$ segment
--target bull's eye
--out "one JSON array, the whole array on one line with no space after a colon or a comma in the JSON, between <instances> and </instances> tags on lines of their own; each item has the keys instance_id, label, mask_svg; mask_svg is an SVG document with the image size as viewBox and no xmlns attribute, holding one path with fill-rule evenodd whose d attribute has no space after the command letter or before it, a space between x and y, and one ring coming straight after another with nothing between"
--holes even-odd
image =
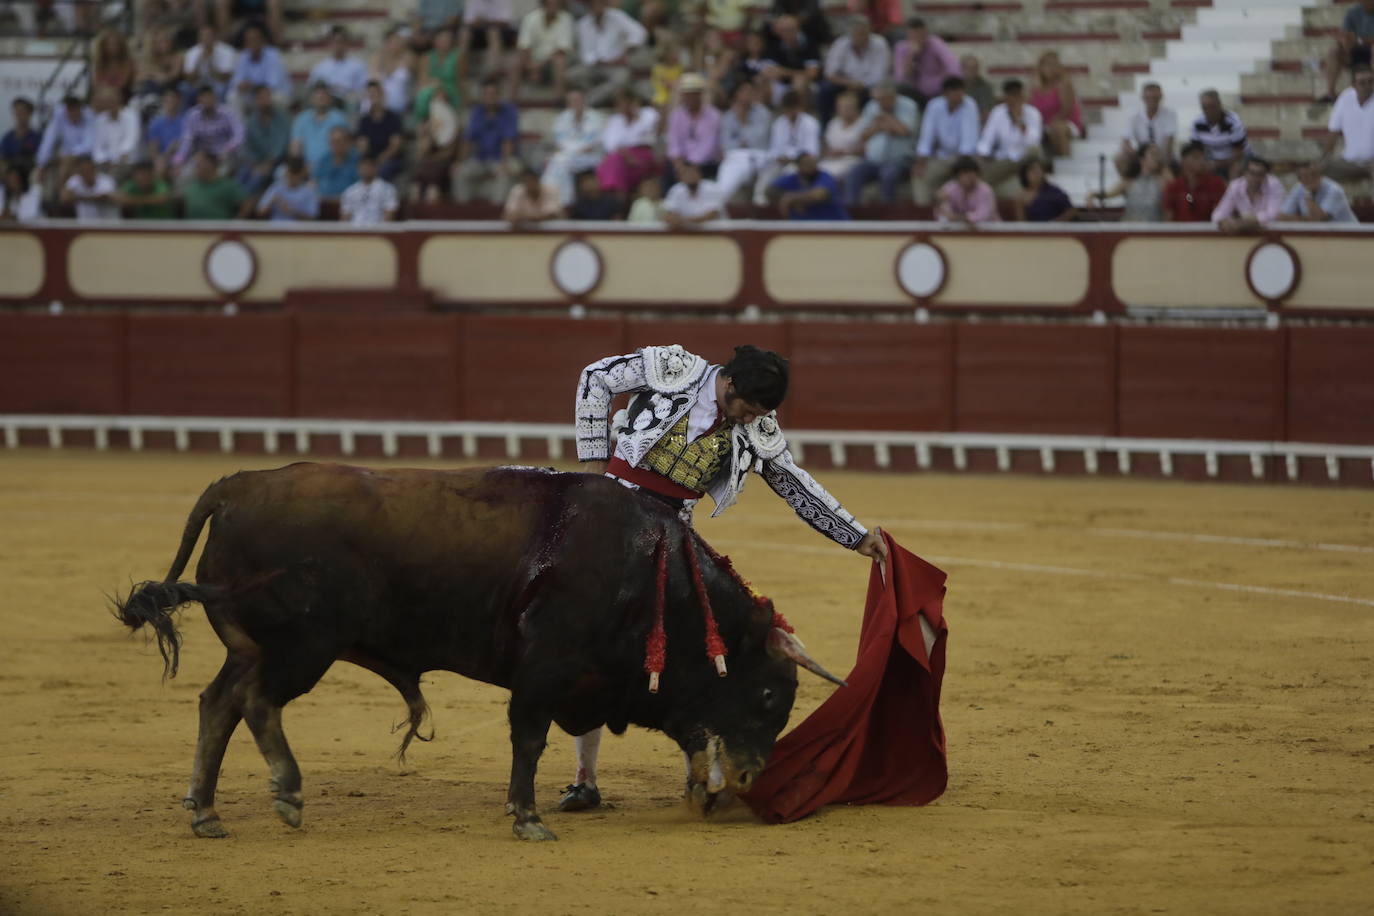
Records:
<instances>
[{"instance_id":1,"label":"bull's eye","mask_svg":"<svg viewBox=\"0 0 1374 916\"><path fill-rule=\"evenodd\" d=\"M764 687L762 694L762 703L765 708L771 708L775 697L774 691L770 688Z\"/></svg>"}]
</instances>

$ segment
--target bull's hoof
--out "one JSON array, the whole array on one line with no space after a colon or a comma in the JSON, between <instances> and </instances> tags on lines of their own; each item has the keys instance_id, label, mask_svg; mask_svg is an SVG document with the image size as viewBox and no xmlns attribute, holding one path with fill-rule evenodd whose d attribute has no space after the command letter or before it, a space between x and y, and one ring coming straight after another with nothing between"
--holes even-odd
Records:
<instances>
[{"instance_id":1,"label":"bull's hoof","mask_svg":"<svg viewBox=\"0 0 1374 916\"><path fill-rule=\"evenodd\" d=\"M601 797L599 791L595 786L584 783L567 786L564 794L560 799L558 806L559 811L572 812L588 810L598 807L601 803Z\"/></svg>"},{"instance_id":2,"label":"bull's hoof","mask_svg":"<svg viewBox=\"0 0 1374 916\"><path fill-rule=\"evenodd\" d=\"M303 802L280 798L274 800L273 807L280 818L285 824L293 828L300 828L302 821L302 812Z\"/></svg>"},{"instance_id":3,"label":"bull's hoof","mask_svg":"<svg viewBox=\"0 0 1374 916\"><path fill-rule=\"evenodd\" d=\"M192 828L196 836L203 838L226 838L230 835L216 814L206 818L193 821Z\"/></svg>"},{"instance_id":4,"label":"bull's hoof","mask_svg":"<svg viewBox=\"0 0 1374 916\"><path fill-rule=\"evenodd\" d=\"M538 820L534 819L522 822L516 821L513 825L513 833L518 839L536 841L552 841L557 839L556 835Z\"/></svg>"}]
</instances>

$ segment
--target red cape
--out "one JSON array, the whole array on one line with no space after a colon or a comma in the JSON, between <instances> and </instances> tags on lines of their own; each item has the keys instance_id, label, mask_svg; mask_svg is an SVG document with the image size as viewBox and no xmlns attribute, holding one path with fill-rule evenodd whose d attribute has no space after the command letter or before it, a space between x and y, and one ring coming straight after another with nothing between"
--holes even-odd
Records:
<instances>
[{"instance_id":1,"label":"red cape","mask_svg":"<svg viewBox=\"0 0 1374 916\"><path fill-rule=\"evenodd\" d=\"M871 573L857 662L847 679L848 686L837 689L815 712L777 742L757 783L743 798L759 817L771 823L795 821L828 804L923 805L942 795L947 783L945 738L939 707L948 632L942 613L945 573L896 544L889 535L884 534L890 553L885 584L875 563ZM928 653L919 617L924 617L935 639Z\"/></svg>"}]
</instances>

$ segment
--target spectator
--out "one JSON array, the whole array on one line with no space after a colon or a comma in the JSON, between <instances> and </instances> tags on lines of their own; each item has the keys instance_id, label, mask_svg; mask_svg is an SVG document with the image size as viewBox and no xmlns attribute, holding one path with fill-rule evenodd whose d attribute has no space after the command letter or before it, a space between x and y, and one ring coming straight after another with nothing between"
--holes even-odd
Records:
<instances>
[{"instance_id":1,"label":"spectator","mask_svg":"<svg viewBox=\"0 0 1374 916\"><path fill-rule=\"evenodd\" d=\"M668 117L665 146L669 164L669 173L666 181L671 182L684 163L693 163L707 175L715 175L719 164L721 111L703 99L707 82L697 73L687 73L681 79L679 85L680 104L673 108Z\"/></svg>"},{"instance_id":2,"label":"spectator","mask_svg":"<svg viewBox=\"0 0 1374 916\"><path fill-rule=\"evenodd\" d=\"M1044 165L1038 160L1030 160L1020 165L1019 178L1023 192L1013 199L1016 221L1044 222L1073 221L1077 218L1077 211L1063 190L1046 179Z\"/></svg>"},{"instance_id":3,"label":"spectator","mask_svg":"<svg viewBox=\"0 0 1374 916\"><path fill-rule=\"evenodd\" d=\"M1343 72L1348 68L1371 65L1371 46L1374 42L1374 0L1359 0L1348 8L1335 41L1324 62L1327 83L1325 95L1318 101L1329 105L1335 101L1337 85Z\"/></svg>"},{"instance_id":4,"label":"spectator","mask_svg":"<svg viewBox=\"0 0 1374 916\"><path fill-rule=\"evenodd\" d=\"M366 112L359 120L357 133L364 153L373 159L381 180L392 182L403 166L402 148L404 137L404 129L400 116L387 105L382 84L375 80L368 83Z\"/></svg>"},{"instance_id":5,"label":"spectator","mask_svg":"<svg viewBox=\"0 0 1374 916\"><path fill-rule=\"evenodd\" d=\"M1328 133L1323 143L1322 163L1325 174L1338 180L1358 181L1371 178L1374 173L1374 74L1368 64L1356 66L1352 75L1352 86L1343 91L1336 101L1327 124ZM1332 158L1337 142L1343 140L1342 157Z\"/></svg>"},{"instance_id":6,"label":"spectator","mask_svg":"<svg viewBox=\"0 0 1374 916\"><path fill-rule=\"evenodd\" d=\"M736 88L732 105L723 115L721 121L721 143L723 158L717 173L717 181L723 201L728 202L742 186L759 178L767 169L769 160L770 116L768 109L756 100L756 90L752 84L743 83ZM760 205L766 202L767 182L760 182L755 191L755 202Z\"/></svg>"},{"instance_id":7,"label":"spectator","mask_svg":"<svg viewBox=\"0 0 1374 916\"><path fill-rule=\"evenodd\" d=\"M647 225L660 225L664 223L663 209L663 197L661 189L661 182L658 176L649 175L640 182L638 195L631 206L627 219L628 223Z\"/></svg>"},{"instance_id":8,"label":"spectator","mask_svg":"<svg viewBox=\"0 0 1374 916\"><path fill-rule=\"evenodd\" d=\"M200 87L197 96L197 106L188 113L184 122L182 138L178 141L172 161L174 166L181 168L189 157L202 151L213 153L217 159L228 168L232 168L232 161L241 147L244 137L243 124L233 112L218 104L215 91L210 85Z\"/></svg>"},{"instance_id":9,"label":"spectator","mask_svg":"<svg viewBox=\"0 0 1374 916\"><path fill-rule=\"evenodd\" d=\"M528 167L521 171L518 182L510 189L503 207L503 218L515 228L520 228L546 221L564 218L565 214L558 189L552 185L543 183L538 172Z\"/></svg>"},{"instance_id":10,"label":"spectator","mask_svg":"<svg viewBox=\"0 0 1374 916\"><path fill-rule=\"evenodd\" d=\"M159 27L151 30L141 43L136 76L136 90L139 95L159 95L170 89L178 89L183 83L184 54L175 46L173 32L170 28Z\"/></svg>"},{"instance_id":11,"label":"spectator","mask_svg":"<svg viewBox=\"0 0 1374 916\"><path fill-rule=\"evenodd\" d=\"M95 144L95 114L76 96L68 95L63 99L62 110L54 114L47 126L37 154L36 164L44 170L52 160L54 155L59 155L58 170L59 180L63 182L72 170L76 156L90 156Z\"/></svg>"},{"instance_id":12,"label":"spectator","mask_svg":"<svg viewBox=\"0 0 1374 916\"><path fill-rule=\"evenodd\" d=\"M1052 156L1068 156L1072 139L1083 138L1086 134L1080 106L1069 74L1062 64L1057 52L1047 51L1038 59L1035 76L1035 85L1029 101L1040 112L1045 132L1043 141Z\"/></svg>"},{"instance_id":13,"label":"spectator","mask_svg":"<svg viewBox=\"0 0 1374 916\"><path fill-rule=\"evenodd\" d=\"M1093 193L1091 197L1104 204L1107 199L1119 196L1125 197L1121 222L1160 222L1164 220L1163 207L1164 188L1170 177L1164 157L1159 145L1149 144L1123 164L1120 181L1110 189Z\"/></svg>"},{"instance_id":14,"label":"spectator","mask_svg":"<svg viewBox=\"0 0 1374 916\"><path fill-rule=\"evenodd\" d=\"M435 202L452 191L451 177L452 167L458 153L459 133L456 116L442 99L436 99L430 107L430 117L418 127L415 165L410 186L411 199Z\"/></svg>"},{"instance_id":15,"label":"spectator","mask_svg":"<svg viewBox=\"0 0 1374 916\"><path fill-rule=\"evenodd\" d=\"M173 219L177 218L176 197L168 183L158 176L152 162L144 160L135 165L130 178L119 188L116 201L130 219Z\"/></svg>"},{"instance_id":16,"label":"spectator","mask_svg":"<svg viewBox=\"0 0 1374 916\"><path fill-rule=\"evenodd\" d=\"M1177 116L1173 110L1161 105L1163 94L1161 87L1156 83L1150 82L1143 86L1141 92L1143 107L1132 115L1122 136L1121 148L1114 159L1118 172L1124 174L1122 165L1139 156L1139 152L1149 145L1158 146L1166 162L1172 159L1177 131Z\"/></svg>"},{"instance_id":17,"label":"spectator","mask_svg":"<svg viewBox=\"0 0 1374 916\"><path fill-rule=\"evenodd\" d=\"M216 20L220 28L227 32L233 21L233 13L236 8L247 8L247 12L259 16L265 13L270 33L279 37L284 34L284 24L282 4L281 0L214 0ZM198 7L204 0L196 0Z\"/></svg>"},{"instance_id":18,"label":"spectator","mask_svg":"<svg viewBox=\"0 0 1374 916\"><path fill-rule=\"evenodd\" d=\"M603 105L630 84L629 52L645 44L648 34L644 27L621 10L610 6L608 0L588 0L588 13L577 22L577 29L580 63L569 71L567 78L576 86L588 90L588 103L594 106Z\"/></svg>"},{"instance_id":19,"label":"spectator","mask_svg":"<svg viewBox=\"0 0 1374 916\"><path fill-rule=\"evenodd\" d=\"M221 174L219 160L213 153L202 151L195 156L193 178L182 187L183 217L189 220L226 220L240 216L244 207L245 195L239 184L228 176Z\"/></svg>"},{"instance_id":20,"label":"spectator","mask_svg":"<svg viewBox=\"0 0 1374 916\"><path fill-rule=\"evenodd\" d=\"M319 195L310 180L305 161L293 156L286 160L283 174L264 193L257 206L257 213L273 221L315 220L319 215Z\"/></svg>"},{"instance_id":21,"label":"spectator","mask_svg":"<svg viewBox=\"0 0 1374 916\"><path fill-rule=\"evenodd\" d=\"M166 176L169 172L170 157L174 154L176 144L184 134L186 113L183 109L182 95L179 89L173 87L165 90L162 95L162 104L160 112L150 120L145 131L145 154L154 161L158 174Z\"/></svg>"},{"instance_id":22,"label":"spectator","mask_svg":"<svg viewBox=\"0 0 1374 916\"><path fill-rule=\"evenodd\" d=\"M41 188L31 182L31 169L24 161L11 163L5 171L3 184L0 184L0 222L9 221L28 222L43 219Z\"/></svg>"},{"instance_id":23,"label":"spectator","mask_svg":"<svg viewBox=\"0 0 1374 916\"><path fill-rule=\"evenodd\" d=\"M1225 233L1252 231L1275 220L1278 216L1284 200L1284 189L1282 183L1270 173L1270 164L1261 157L1251 156L1246 165L1244 175L1230 182L1224 195L1212 214L1212 221Z\"/></svg>"},{"instance_id":24,"label":"spectator","mask_svg":"<svg viewBox=\"0 0 1374 916\"><path fill-rule=\"evenodd\" d=\"M995 187L1019 170L1024 163L1041 156L1040 142L1043 136L1043 123L1039 111L1026 103L1023 84L1019 80L1009 79L1003 83L1003 102L993 108L983 128L976 152L982 159L987 182Z\"/></svg>"},{"instance_id":25,"label":"spectator","mask_svg":"<svg viewBox=\"0 0 1374 916\"><path fill-rule=\"evenodd\" d=\"M699 228L705 222L726 218L725 202L716 183L702 177L702 171L696 163L685 160L678 172L680 180L670 188L662 204L663 219L671 229Z\"/></svg>"},{"instance_id":26,"label":"spectator","mask_svg":"<svg viewBox=\"0 0 1374 916\"><path fill-rule=\"evenodd\" d=\"M484 50L483 74L488 79L505 69L501 67L501 55L503 47L513 46L515 36L512 0L466 0L459 46L465 56L472 50Z\"/></svg>"},{"instance_id":27,"label":"spectator","mask_svg":"<svg viewBox=\"0 0 1374 916\"><path fill-rule=\"evenodd\" d=\"M775 69L775 63L768 56L765 36L761 32L751 31L746 33L742 43L742 51L733 63L733 69L728 81L731 88L747 83L754 85L759 89L763 98L772 98L786 89L767 75Z\"/></svg>"},{"instance_id":28,"label":"spectator","mask_svg":"<svg viewBox=\"0 0 1374 916\"><path fill-rule=\"evenodd\" d=\"M415 12L411 15L412 46L417 51L427 51L432 44L440 30L448 29L453 31L456 39L456 32L461 26L463 7L462 0L418 0Z\"/></svg>"},{"instance_id":29,"label":"spectator","mask_svg":"<svg viewBox=\"0 0 1374 916\"><path fill-rule=\"evenodd\" d=\"M1204 90L1199 97L1202 114L1193 122L1191 139L1204 145L1210 167L1222 178L1238 176L1244 168L1245 158L1251 151L1246 129L1237 115L1223 108L1219 94L1216 90Z\"/></svg>"},{"instance_id":30,"label":"spectator","mask_svg":"<svg viewBox=\"0 0 1374 916\"><path fill-rule=\"evenodd\" d=\"M707 0L704 4L704 20L706 28L719 33L725 45L732 48L740 45L748 21L749 11L752 5L752 0Z\"/></svg>"},{"instance_id":31,"label":"spectator","mask_svg":"<svg viewBox=\"0 0 1374 916\"><path fill-rule=\"evenodd\" d=\"M925 205L931 201L931 189L943 185L949 176L954 162L977 153L980 121L976 103L966 95L963 80L958 75L945 78L941 94L927 102L922 120L919 139L916 144L916 163L913 169L913 191L918 203Z\"/></svg>"},{"instance_id":32,"label":"spectator","mask_svg":"<svg viewBox=\"0 0 1374 916\"><path fill-rule=\"evenodd\" d=\"M14 166L20 165L31 166L37 157L42 140L41 134L32 127L32 120L35 108L33 102L25 97L18 97L10 104L14 125L0 140L0 159L5 165Z\"/></svg>"},{"instance_id":33,"label":"spectator","mask_svg":"<svg viewBox=\"0 0 1374 916\"><path fill-rule=\"evenodd\" d=\"M429 111L432 99L440 93L455 113L461 110L462 104L461 81L466 68L463 52L455 45L455 32L450 28L442 28L434 33L433 48L420 59L418 85L414 110L415 120L423 120L429 117Z\"/></svg>"},{"instance_id":34,"label":"spectator","mask_svg":"<svg viewBox=\"0 0 1374 916\"><path fill-rule=\"evenodd\" d=\"M848 175L846 200L851 205L859 203L864 186L876 178L879 182L882 202L890 204L896 201L897 184L910 173L917 174L916 158L917 152L916 131L919 114L916 101L898 93L895 83L888 81L879 86L865 109L861 121L864 158Z\"/></svg>"},{"instance_id":35,"label":"spectator","mask_svg":"<svg viewBox=\"0 0 1374 916\"><path fill-rule=\"evenodd\" d=\"M620 219L621 204L617 198L603 193L597 173L589 170L578 174L576 181L576 198L570 210L571 219L579 220L604 221Z\"/></svg>"},{"instance_id":36,"label":"spectator","mask_svg":"<svg viewBox=\"0 0 1374 916\"><path fill-rule=\"evenodd\" d=\"M373 225L395 220L399 206L399 200L395 187L379 176L377 163L371 155L363 155L358 159L356 168L358 180L344 190L340 199L340 219L355 225Z\"/></svg>"},{"instance_id":37,"label":"spectator","mask_svg":"<svg viewBox=\"0 0 1374 916\"><path fill-rule=\"evenodd\" d=\"M851 91L840 94L836 101L836 114L825 128L823 136L823 158L819 164L821 170L835 178L841 185L854 166L862 162L866 138L862 136L866 125L860 120L860 109L857 95ZM846 202L853 204L855 200L846 194Z\"/></svg>"},{"instance_id":38,"label":"spectator","mask_svg":"<svg viewBox=\"0 0 1374 916\"><path fill-rule=\"evenodd\" d=\"M289 147L291 126L286 114L278 108L271 86L260 86L256 91L252 110L246 119L242 163L238 179L247 194L255 194L262 190L271 179L278 165L284 160Z\"/></svg>"},{"instance_id":39,"label":"spectator","mask_svg":"<svg viewBox=\"0 0 1374 916\"><path fill-rule=\"evenodd\" d=\"M512 69L510 94L513 99L521 81L533 84L552 84L554 93L560 96L564 94L565 80L569 60L574 50L574 22L572 16L564 9L563 0L541 0L539 7L529 12L522 18L516 44L518 56Z\"/></svg>"},{"instance_id":40,"label":"spectator","mask_svg":"<svg viewBox=\"0 0 1374 916\"><path fill-rule=\"evenodd\" d=\"M873 35L868 18L852 17L848 34L835 41L825 58L824 77L819 87L817 100L821 123L828 122L834 111L834 101L840 92L850 89L859 93L861 100L866 102L871 88L889 77L891 65L891 52L886 39L879 35Z\"/></svg>"},{"instance_id":41,"label":"spectator","mask_svg":"<svg viewBox=\"0 0 1374 916\"><path fill-rule=\"evenodd\" d=\"M1166 184L1164 194L1164 210L1166 220L1178 222L1206 222L1210 220L1214 210L1227 190L1226 182L1206 167L1207 157L1206 147L1201 142L1193 141L1184 146L1180 153L1180 175Z\"/></svg>"},{"instance_id":42,"label":"spectator","mask_svg":"<svg viewBox=\"0 0 1374 916\"><path fill-rule=\"evenodd\" d=\"M990 185L981 180L979 164L971 157L964 157L954 164L951 178L938 191L936 197L936 215L943 221L961 224L968 228L975 228L979 225L999 221L995 196Z\"/></svg>"},{"instance_id":43,"label":"spectator","mask_svg":"<svg viewBox=\"0 0 1374 916\"><path fill-rule=\"evenodd\" d=\"M650 86L651 90L650 103L662 113L666 113L669 106L675 98L679 81L685 70L680 49L675 38L671 36L666 36L658 44L657 58L650 71Z\"/></svg>"},{"instance_id":44,"label":"spectator","mask_svg":"<svg viewBox=\"0 0 1374 916\"><path fill-rule=\"evenodd\" d=\"M126 38L123 33L112 27L108 26L99 31L92 41L90 75L93 95L105 87L116 92L121 106L131 97L136 73L135 64Z\"/></svg>"},{"instance_id":45,"label":"spectator","mask_svg":"<svg viewBox=\"0 0 1374 916\"><path fill-rule=\"evenodd\" d=\"M997 102L993 85L982 75L980 61L975 55L967 54L960 58L960 74L964 81L966 94L973 99L978 108L980 117L980 125L985 123L992 109Z\"/></svg>"},{"instance_id":46,"label":"spectator","mask_svg":"<svg viewBox=\"0 0 1374 916\"><path fill-rule=\"evenodd\" d=\"M943 87L948 78L961 76L960 60L943 40L930 34L924 20L913 17L906 22L906 37L895 46L893 57L893 76L902 94L910 96L922 106L944 91Z\"/></svg>"},{"instance_id":47,"label":"spectator","mask_svg":"<svg viewBox=\"0 0 1374 916\"><path fill-rule=\"evenodd\" d=\"M94 162L104 171L115 173L117 181L124 176L139 157L142 127L141 118L132 105L123 105L119 90L109 87L99 87L95 93L92 106L95 113L95 137L91 154Z\"/></svg>"},{"instance_id":48,"label":"spectator","mask_svg":"<svg viewBox=\"0 0 1374 916\"><path fill-rule=\"evenodd\" d=\"M338 200L345 191L359 180L358 163L361 156L356 144L352 141L346 128L336 127L331 132L329 138L329 151L315 163L312 173L316 190L321 199Z\"/></svg>"},{"instance_id":49,"label":"spectator","mask_svg":"<svg viewBox=\"0 0 1374 916\"><path fill-rule=\"evenodd\" d=\"M849 216L840 199L840 190L834 178L819 169L818 160L811 152L803 152L797 160L795 170L775 180L772 187L778 194L778 207L782 218L791 220L824 221L848 220Z\"/></svg>"},{"instance_id":50,"label":"spectator","mask_svg":"<svg viewBox=\"0 0 1374 916\"><path fill-rule=\"evenodd\" d=\"M800 94L790 89L782 98L778 117L774 120L770 132L768 158L760 170L759 183L766 188L774 186L779 175L792 171L804 154L819 160L821 127L817 119L804 111ZM756 192L755 204L761 206L767 199L760 199Z\"/></svg>"},{"instance_id":51,"label":"spectator","mask_svg":"<svg viewBox=\"0 0 1374 916\"><path fill-rule=\"evenodd\" d=\"M198 43L186 51L183 60L183 71L186 82L197 86L212 85L219 101L226 98L228 85L236 67L237 53L230 45L219 40L217 29L210 25L200 27Z\"/></svg>"},{"instance_id":52,"label":"spectator","mask_svg":"<svg viewBox=\"0 0 1374 916\"><path fill-rule=\"evenodd\" d=\"M579 90L571 90L566 95L566 107L554 120L552 131L554 150L546 165L543 181L558 188L562 205L569 206L574 200L573 175L596 168L603 157L602 140L606 125L604 114L587 108L585 94Z\"/></svg>"},{"instance_id":53,"label":"spectator","mask_svg":"<svg viewBox=\"0 0 1374 916\"><path fill-rule=\"evenodd\" d=\"M337 25L330 29L330 54L312 67L306 82L313 86L323 83L334 96L348 106L356 106L363 96L368 78L367 67L362 60L349 54L350 35L345 27Z\"/></svg>"},{"instance_id":54,"label":"spectator","mask_svg":"<svg viewBox=\"0 0 1374 916\"><path fill-rule=\"evenodd\" d=\"M415 56L406 43L405 38L399 29L394 28L389 30L382 46L372 60L370 70L371 80L382 85L385 107L399 116L403 116L411 110L411 91L416 64Z\"/></svg>"},{"instance_id":55,"label":"spectator","mask_svg":"<svg viewBox=\"0 0 1374 916\"><path fill-rule=\"evenodd\" d=\"M866 17L874 32L881 34L887 33L902 22L902 0L849 0L846 7L848 14Z\"/></svg>"},{"instance_id":56,"label":"spectator","mask_svg":"<svg viewBox=\"0 0 1374 916\"><path fill-rule=\"evenodd\" d=\"M616 113L609 119L603 137L603 144L606 154L596 170L600 188L624 196L635 188L644 175L656 170L654 144L658 130L659 115L656 109L645 105L632 89L621 90L617 100Z\"/></svg>"},{"instance_id":57,"label":"spectator","mask_svg":"<svg viewBox=\"0 0 1374 916\"><path fill-rule=\"evenodd\" d=\"M490 182L487 198L490 202L499 204L505 201L512 183L521 169L516 157L516 148L519 138L519 117L517 108L511 101L501 101L499 86L495 79L490 79L482 85L480 104L473 108L461 149L460 162L456 170L454 194L459 203L469 203L476 195L477 186Z\"/></svg>"},{"instance_id":58,"label":"spectator","mask_svg":"<svg viewBox=\"0 0 1374 916\"><path fill-rule=\"evenodd\" d=\"M770 12L772 17L790 16L795 19L813 47L822 48L831 44L834 36L829 20L825 12L821 7L820 0L774 0Z\"/></svg>"},{"instance_id":59,"label":"spectator","mask_svg":"<svg viewBox=\"0 0 1374 916\"><path fill-rule=\"evenodd\" d=\"M707 31L690 51L690 68L705 75L707 86L707 91L710 98L715 99L733 88L732 72L739 53L733 48L727 47L723 42L718 31Z\"/></svg>"},{"instance_id":60,"label":"spectator","mask_svg":"<svg viewBox=\"0 0 1374 916\"><path fill-rule=\"evenodd\" d=\"M284 100L289 97L291 90L290 83L279 49L268 44L266 31L260 23L250 22L244 32L244 50L239 56L229 84L229 93L236 106L245 113L254 106L254 96L260 87L266 86Z\"/></svg>"},{"instance_id":61,"label":"spectator","mask_svg":"<svg viewBox=\"0 0 1374 916\"><path fill-rule=\"evenodd\" d=\"M114 179L109 175L98 171L90 154L76 155L73 164L73 172L63 185L60 197L61 204L75 207L75 213L77 221L111 221L120 219L119 207L115 201L116 187Z\"/></svg>"},{"instance_id":62,"label":"spectator","mask_svg":"<svg viewBox=\"0 0 1374 916\"><path fill-rule=\"evenodd\" d=\"M1331 179L1323 176L1320 163L1308 162L1298 167L1298 181L1290 190L1280 210L1281 217L1290 217L1297 221L1312 222L1357 223L1357 219L1351 209L1345 193L1341 186Z\"/></svg>"},{"instance_id":63,"label":"spectator","mask_svg":"<svg viewBox=\"0 0 1374 916\"><path fill-rule=\"evenodd\" d=\"M349 128L348 119L335 106L334 100L327 86L323 84L315 84L310 93L310 108L303 110L296 115L292 123L289 150L292 155L297 155L310 162L316 161L328 152L328 139L332 130L338 127Z\"/></svg>"},{"instance_id":64,"label":"spectator","mask_svg":"<svg viewBox=\"0 0 1374 916\"><path fill-rule=\"evenodd\" d=\"M774 19L765 38L763 76L770 84L770 93L762 97L767 103L776 103L784 92L790 89L799 93L803 99L808 99L811 87L820 76L821 50L806 34L795 16L785 15Z\"/></svg>"}]
</instances>

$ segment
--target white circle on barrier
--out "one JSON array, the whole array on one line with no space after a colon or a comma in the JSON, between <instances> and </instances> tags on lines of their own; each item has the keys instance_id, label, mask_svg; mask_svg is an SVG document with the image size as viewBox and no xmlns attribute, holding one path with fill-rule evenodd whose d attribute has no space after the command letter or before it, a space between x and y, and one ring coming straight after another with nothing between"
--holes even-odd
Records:
<instances>
[{"instance_id":1,"label":"white circle on barrier","mask_svg":"<svg viewBox=\"0 0 1374 916\"><path fill-rule=\"evenodd\" d=\"M585 241L573 240L562 244L554 254L551 269L553 281L560 290L571 297L585 295L596 287L600 281L602 272L601 257L595 247Z\"/></svg>"},{"instance_id":2,"label":"white circle on barrier","mask_svg":"<svg viewBox=\"0 0 1374 916\"><path fill-rule=\"evenodd\" d=\"M205 262L205 273L207 281L218 292L231 295L242 292L253 282L256 272L256 258L251 248L243 242L235 240L224 240L217 243L210 249Z\"/></svg>"},{"instance_id":3,"label":"white circle on barrier","mask_svg":"<svg viewBox=\"0 0 1374 916\"><path fill-rule=\"evenodd\" d=\"M1281 299L1291 292L1296 282L1297 274L1297 265L1290 250L1286 246L1268 241L1256 247L1250 257L1247 266L1249 282L1256 293L1263 298L1273 300Z\"/></svg>"},{"instance_id":4,"label":"white circle on barrier","mask_svg":"<svg viewBox=\"0 0 1374 916\"><path fill-rule=\"evenodd\" d=\"M946 275L946 267L943 255L934 245L923 242L909 244L898 256L896 270L898 283L905 292L917 298L927 298L938 292L944 284Z\"/></svg>"}]
</instances>

